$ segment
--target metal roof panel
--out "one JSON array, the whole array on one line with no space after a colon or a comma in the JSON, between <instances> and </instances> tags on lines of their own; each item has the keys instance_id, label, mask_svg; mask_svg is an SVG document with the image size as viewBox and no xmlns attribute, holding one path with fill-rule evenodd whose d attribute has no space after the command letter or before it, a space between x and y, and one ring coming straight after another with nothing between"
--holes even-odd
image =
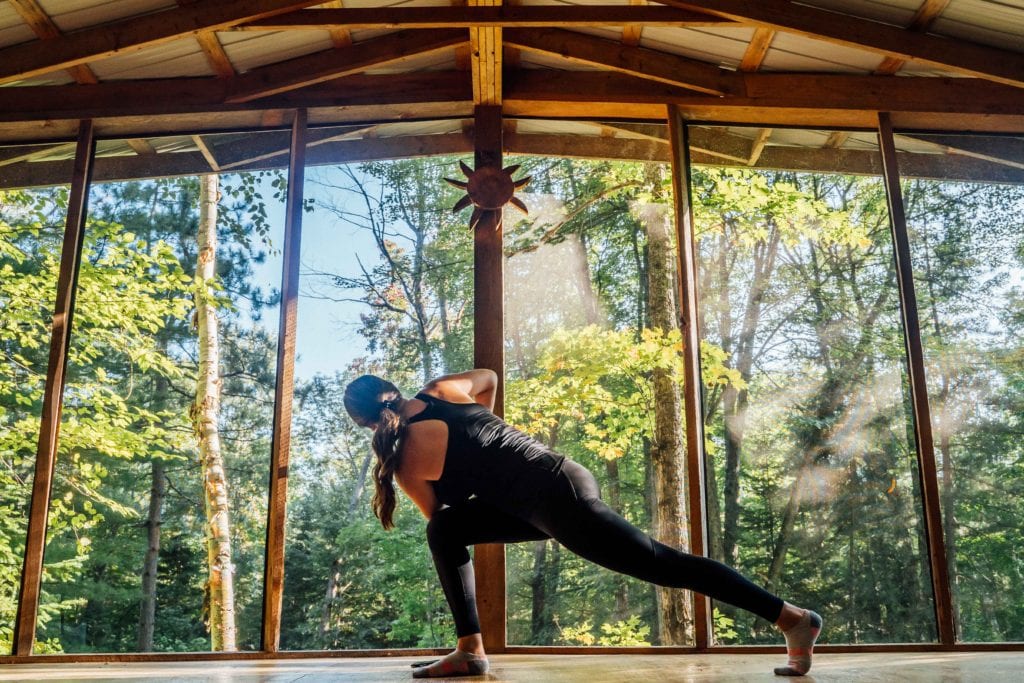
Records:
<instances>
[{"instance_id":1,"label":"metal roof panel","mask_svg":"<svg viewBox=\"0 0 1024 683\"><path fill-rule=\"evenodd\" d=\"M218 33L225 51L237 71L244 72L262 66L333 48L329 32L325 31L247 31Z\"/></svg>"},{"instance_id":2,"label":"metal roof panel","mask_svg":"<svg viewBox=\"0 0 1024 683\"><path fill-rule=\"evenodd\" d=\"M862 73L869 73L875 70L883 58L877 53L824 42L789 33L777 32L763 62L762 70L819 72Z\"/></svg>"},{"instance_id":3,"label":"metal roof panel","mask_svg":"<svg viewBox=\"0 0 1024 683\"><path fill-rule=\"evenodd\" d=\"M191 37L153 46L143 50L116 55L106 59L90 62L90 66L100 80L187 77L214 75L205 56L196 40Z\"/></svg>"},{"instance_id":4,"label":"metal roof panel","mask_svg":"<svg viewBox=\"0 0 1024 683\"><path fill-rule=\"evenodd\" d=\"M996 2L988 0L953 0L932 27L933 32L943 35L1020 52L1024 52L1024 0L1000 0Z\"/></svg>"},{"instance_id":5,"label":"metal roof panel","mask_svg":"<svg viewBox=\"0 0 1024 683\"><path fill-rule=\"evenodd\" d=\"M175 0L38 0L40 6L54 22L63 33L106 23L111 23L123 19L165 9L177 7Z\"/></svg>"}]
</instances>

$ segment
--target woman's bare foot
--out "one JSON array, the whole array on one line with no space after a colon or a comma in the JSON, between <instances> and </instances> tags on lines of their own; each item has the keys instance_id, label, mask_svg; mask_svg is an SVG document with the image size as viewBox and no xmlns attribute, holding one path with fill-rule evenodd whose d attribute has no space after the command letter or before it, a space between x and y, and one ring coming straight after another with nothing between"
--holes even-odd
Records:
<instances>
[{"instance_id":1,"label":"woman's bare foot","mask_svg":"<svg viewBox=\"0 0 1024 683\"><path fill-rule=\"evenodd\" d=\"M440 659L429 662L418 663L414 664L413 678L448 677L481 675L487 673L489 665L483 645L482 637L479 633L459 638L455 651Z\"/></svg>"}]
</instances>

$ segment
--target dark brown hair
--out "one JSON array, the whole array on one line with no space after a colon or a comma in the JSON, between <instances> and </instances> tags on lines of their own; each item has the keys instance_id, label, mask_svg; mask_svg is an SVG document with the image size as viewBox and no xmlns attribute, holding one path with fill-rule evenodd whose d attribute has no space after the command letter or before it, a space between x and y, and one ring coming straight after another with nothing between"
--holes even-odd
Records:
<instances>
[{"instance_id":1,"label":"dark brown hair","mask_svg":"<svg viewBox=\"0 0 1024 683\"><path fill-rule=\"evenodd\" d=\"M385 529L394 528L393 515L396 504L396 497L393 478L399 464L399 442L407 422L396 410L401 394L395 385L381 378L371 375L363 375L347 384L344 395L344 406L354 421L361 426L377 425L371 443L377 459L372 471L375 488L375 493L371 503L373 510Z\"/></svg>"}]
</instances>

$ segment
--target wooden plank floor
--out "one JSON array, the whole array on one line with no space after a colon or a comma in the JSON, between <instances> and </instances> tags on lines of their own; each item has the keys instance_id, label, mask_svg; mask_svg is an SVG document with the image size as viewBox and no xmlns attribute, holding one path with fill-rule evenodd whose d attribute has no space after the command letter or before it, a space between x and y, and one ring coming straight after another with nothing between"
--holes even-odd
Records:
<instances>
[{"instance_id":1,"label":"wooden plank floor","mask_svg":"<svg viewBox=\"0 0 1024 683\"><path fill-rule=\"evenodd\" d=\"M202 682L283 683L287 682L318 683L330 681L350 683L373 683L411 680L408 663L418 658L388 658L281 660L164 663L0 665L0 681L125 682L169 683ZM772 667L780 662L776 655L500 655L491 657L492 672L486 676L453 680L523 683L588 683L716 681L785 681L772 675ZM945 683L966 682L1024 681L1024 653L888 653L884 654L824 654L816 657L813 674L798 681L839 682L941 681Z\"/></svg>"}]
</instances>

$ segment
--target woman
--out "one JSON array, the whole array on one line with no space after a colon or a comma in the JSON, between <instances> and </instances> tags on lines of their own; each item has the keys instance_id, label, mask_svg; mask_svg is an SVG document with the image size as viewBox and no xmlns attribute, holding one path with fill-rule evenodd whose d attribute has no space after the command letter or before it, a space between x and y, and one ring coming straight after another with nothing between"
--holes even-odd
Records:
<instances>
[{"instance_id":1,"label":"woman","mask_svg":"<svg viewBox=\"0 0 1024 683\"><path fill-rule=\"evenodd\" d=\"M776 624L786 636L789 664L775 669L776 675L801 676L810 669L812 649L822 625L820 616L779 599L717 561L684 553L659 543L625 521L600 500L597 483L589 471L516 430L492 413L498 380L494 372L480 369L432 380L413 399L405 399L392 383L371 375L360 376L345 388L344 405L355 423L374 430L372 446L377 458L373 473L376 489L372 508L385 528L393 527L396 482L427 518L427 539L446 598L453 613L458 638L456 650L444 658L414 670L415 678L484 674L488 669L476 607L474 573L467 546L482 543L508 543L553 538L571 551L606 568L663 586L689 589L752 612Z\"/></svg>"}]
</instances>

